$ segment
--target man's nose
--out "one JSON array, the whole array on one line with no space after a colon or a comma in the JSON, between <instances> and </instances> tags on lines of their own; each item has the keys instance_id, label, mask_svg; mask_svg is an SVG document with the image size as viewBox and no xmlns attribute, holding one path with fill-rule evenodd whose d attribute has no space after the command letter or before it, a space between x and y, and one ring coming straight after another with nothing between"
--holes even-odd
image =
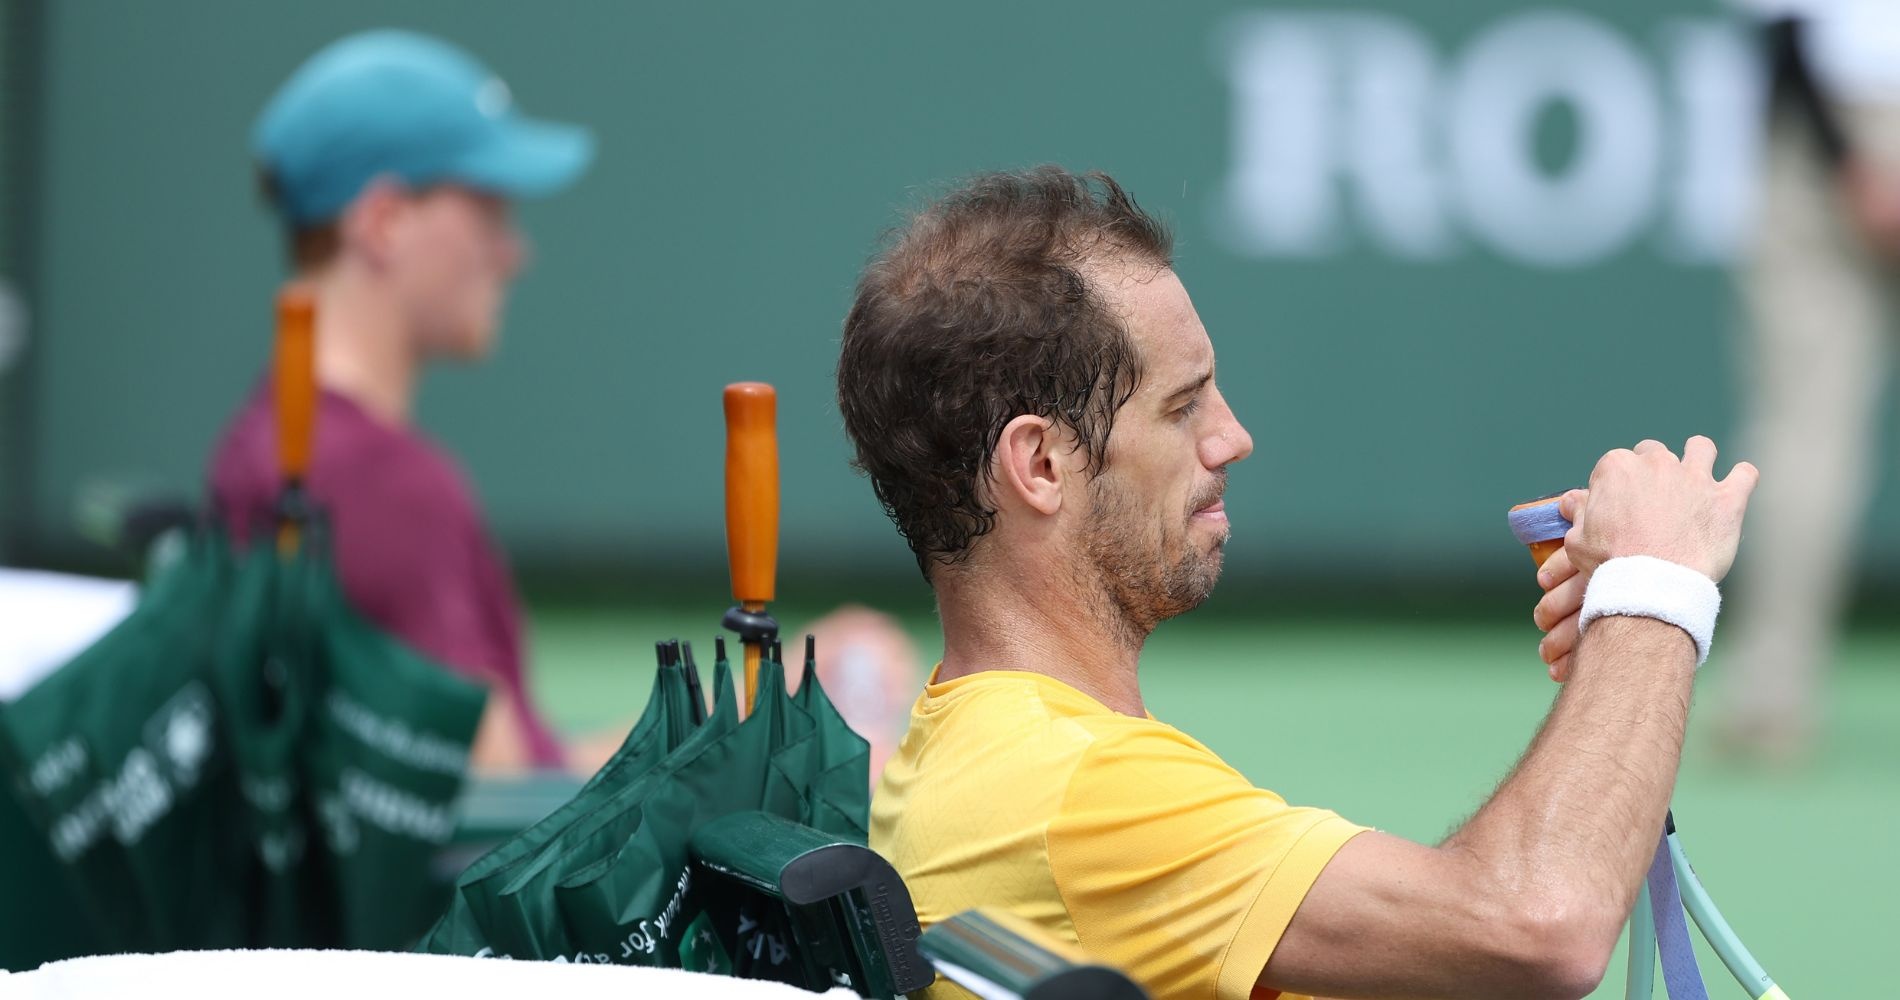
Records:
<instances>
[{"instance_id":1,"label":"man's nose","mask_svg":"<svg viewBox=\"0 0 1900 1000\"><path fill-rule=\"evenodd\" d=\"M1217 414L1219 418L1214 430L1203 442L1202 461L1205 467L1215 469L1244 459L1250 455L1253 449L1253 442L1250 434L1233 414L1223 398L1216 393Z\"/></svg>"}]
</instances>

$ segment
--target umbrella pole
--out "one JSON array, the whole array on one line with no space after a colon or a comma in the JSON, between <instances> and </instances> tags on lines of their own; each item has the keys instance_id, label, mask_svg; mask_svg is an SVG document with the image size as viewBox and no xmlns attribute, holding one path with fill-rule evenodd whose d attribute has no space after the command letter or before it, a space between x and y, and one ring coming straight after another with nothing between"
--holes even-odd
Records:
<instances>
[{"instance_id":1,"label":"umbrella pole","mask_svg":"<svg viewBox=\"0 0 1900 1000\"><path fill-rule=\"evenodd\" d=\"M289 556L301 545L301 534L309 513L305 484L312 456L317 395L314 342L314 295L306 284L295 283L285 286L277 296L277 334L274 371L279 463L283 486L278 509L277 543L280 554Z\"/></svg>"},{"instance_id":2,"label":"umbrella pole","mask_svg":"<svg viewBox=\"0 0 1900 1000\"><path fill-rule=\"evenodd\" d=\"M726 531L729 567L736 606L727 611L723 623L744 641L744 694L741 713L749 714L757 695L759 665L767 645L777 637L778 625L766 610L774 596L779 514L779 486L775 389L766 383L744 382L726 386L723 399L727 431L726 472Z\"/></svg>"}]
</instances>

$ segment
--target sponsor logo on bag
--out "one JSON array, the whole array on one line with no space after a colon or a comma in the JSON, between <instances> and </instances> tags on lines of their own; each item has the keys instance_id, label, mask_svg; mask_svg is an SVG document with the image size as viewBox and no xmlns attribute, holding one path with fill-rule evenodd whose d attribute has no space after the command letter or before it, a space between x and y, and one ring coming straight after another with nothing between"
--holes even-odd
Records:
<instances>
[{"instance_id":1,"label":"sponsor logo on bag","mask_svg":"<svg viewBox=\"0 0 1900 1000\"><path fill-rule=\"evenodd\" d=\"M381 715L338 690L332 690L326 701L328 712L339 727L369 747L398 762L414 769L460 777L466 770L469 746L430 733L416 731L404 720Z\"/></svg>"},{"instance_id":2,"label":"sponsor logo on bag","mask_svg":"<svg viewBox=\"0 0 1900 1000\"><path fill-rule=\"evenodd\" d=\"M349 768L340 773L340 787L343 801L351 813L368 823L390 833L436 844L445 843L455 830L455 819L448 808L434 805L411 793L382 781L360 770Z\"/></svg>"},{"instance_id":3,"label":"sponsor logo on bag","mask_svg":"<svg viewBox=\"0 0 1900 1000\"><path fill-rule=\"evenodd\" d=\"M652 955L656 953L660 941L668 939L674 924L679 916L691 882L691 868L684 868L676 881L674 894L660 913L654 918L640 920L636 929L621 943L622 961L630 961L637 954Z\"/></svg>"},{"instance_id":4,"label":"sponsor logo on bag","mask_svg":"<svg viewBox=\"0 0 1900 1000\"><path fill-rule=\"evenodd\" d=\"M36 794L45 797L56 794L85 770L88 760L86 748L77 737L70 737L53 744L34 762L30 770L29 785Z\"/></svg>"},{"instance_id":5,"label":"sponsor logo on bag","mask_svg":"<svg viewBox=\"0 0 1900 1000\"><path fill-rule=\"evenodd\" d=\"M174 809L180 795L196 786L214 746L211 737L212 704L209 691L195 680L178 691L148 719L142 730L145 744L128 751L117 774L106 779L53 824L50 839L58 859L71 862L99 842L108 828L120 843L132 846ZM33 766L31 779L35 790L66 787L83 768L87 751L74 740L66 740L49 749Z\"/></svg>"}]
</instances>

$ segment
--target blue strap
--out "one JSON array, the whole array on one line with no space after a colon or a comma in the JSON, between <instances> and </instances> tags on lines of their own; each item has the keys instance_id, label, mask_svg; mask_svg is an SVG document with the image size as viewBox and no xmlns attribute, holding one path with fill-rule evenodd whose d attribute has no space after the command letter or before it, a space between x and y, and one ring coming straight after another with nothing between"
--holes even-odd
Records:
<instances>
[{"instance_id":1,"label":"blue strap","mask_svg":"<svg viewBox=\"0 0 1900 1000\"><path fill-rule=\"evenodd\" d=\"M1656 941L1667 994L1670 1000L1708 1000L1708 995L1696 960L1668 842L1668 833L1660 841L1647 878Z\"/></svg>"}]
</instances>

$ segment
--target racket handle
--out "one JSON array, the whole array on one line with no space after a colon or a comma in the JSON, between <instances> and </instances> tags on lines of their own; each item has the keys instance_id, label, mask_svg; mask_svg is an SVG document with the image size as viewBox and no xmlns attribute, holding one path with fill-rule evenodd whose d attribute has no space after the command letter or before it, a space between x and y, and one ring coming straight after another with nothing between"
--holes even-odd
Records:
<instances>
[{"instance_id":1,"label":"racket handle","mask_svg":"<svg viewBox=\"0 0 1900 1000\"><path fill-rule=\"evenodd\" d=\"M1571 526L1569 521L1563 517L1559 509L1562 493L1513 505L1506 514L1513 531L1527 547L1536 565L1540 567L1553 555L1563 548L1565 534Z\"/></svg>"},{"instance_id":2,"label":"racket handle","mask_svg":"<svg viewBox=\"0 0 1900 1000\"><path fill-rule=\"evenodd\" d=\"M1536 565L1540 568L1550 557L1563 548L1564 544L1561 539L1531 543L1527 546Z\"/></svg>"}]
</instances>

